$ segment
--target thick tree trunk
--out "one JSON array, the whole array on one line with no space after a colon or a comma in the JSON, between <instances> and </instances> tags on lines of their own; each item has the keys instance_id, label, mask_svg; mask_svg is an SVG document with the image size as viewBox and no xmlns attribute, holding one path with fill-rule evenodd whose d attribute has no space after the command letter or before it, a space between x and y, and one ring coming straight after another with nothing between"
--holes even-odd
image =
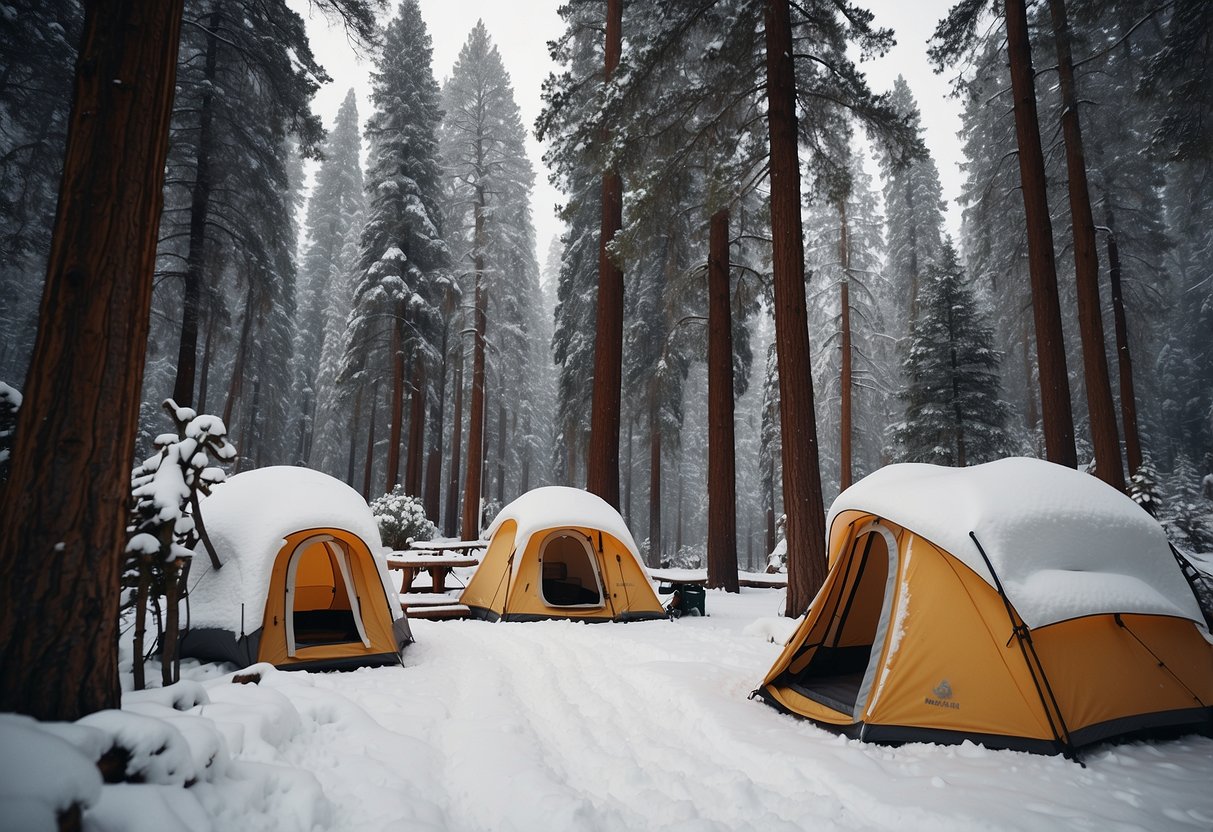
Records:
<instances>
[{"instance_id":1,"label":"thick tree trunk","mask_svg":"<svg viewBox=\"0 0 1213 832\"><path fill-rule=\"evenodd\" d=\"M217 32L222 21L222 13L217 9L209 15L205 57L203 89L199 106L199 122L194 184L191 195L189 238L183 289L182 323L173 398L180 406L189 407L195 402L193 395L197 349L199 309L204 276L207 220L211 190L210 156L213 137L214 106L213 95L219 41Z\"/></svg>"},{"instance_id":2,"label":"thick tree trunk","mask_svg":"<svg viewBox=\"0 0 1213 832\"><path fill-rule=\"evenodd\" d=\"M498 412L497 441L496 460L497 464L495 500L500 504L504 504L506 468L506 459L507 410L505 402L504 389L499 403Z\"/></svg>"},{"instance_id":3,"label":"thick tree trunk","mask_svg":"<svg viewBox=\"0 0 1213 832\"><path fill-rule=\"evenodd\" d=\"M254 295L253 282L249 280L244 313L239 340L237 346L222 417L224 423L231 432L233 425L232 419L236 403L242 395L245 367L247 361L248 347L250 341L254 309L253 299ZM242 455L244 449L238 449Z\"/></svg>"},{"instance_id":4,"label":"thick tree trunk","mask_svg":"<svg viewBox=\"0 0 1213 832\"><path fill-rule=\"evenodd\" d=\"M1114 218L1111 208L1107 207L1105 212L1108 230L1106 243L1109 261L1109 272L1114 318L1114 325L1121 397L1121 412L1129 477L1135 475L1143 464L1143 455L1138 424L1133 371L1122 289L1122 271L1115 231Z\"/></svg>"},{"instance_id":5,"label":"thick tree trunk","mask_svg":"<svg viewBox=\"0 0 1213 832\"><path fill-rule=\"evenodd\" d=\"M531 414L528 411L524 423L524 431L526 439L526 445L523 454L522 467L520 477L519 493L525 493L530 490L530 486L533 444L531 440L532 420Z\"/></svg>"},{"instance_id":6,"label":"thick tree trunk","mask_svg":"<svg viewBox=\"0 0 1213 832\"><path fill-rule=\"evenodd\" d=\"M365 500L370 500L372 475L374 464L374 453L376 426L376 421L378 406L377 396L379 384L379 380L375 379L372 385L370 400L370 409L369 424L364 462L364 475L362 493Z\"/></svg>"},{"instance_id":7,"label":"thick tree trunk","mask_svg":"<svg viewBox=\"0 0 1213 832\"><path fill-rule=\"evenodd\" d=\"M853 354L849 296L850 262L849 228L845 202L839 202L840 225L839 252L843 278L840 287L840 490L845 490L852 484L853 388Z\"/></svg>"},{"instance_id":8,"label":"thick tree trunk","mask_svg":"<svg viewBox=\"0 0 1213 832\"><path fill-rule=\"evenodd\" d=\"M1029 320L1025 315L1022 324L1021 342L1022 346L1022 357L1024 370L1026 407L1025 412L1026 429L1034 436L1039 424L1039 412L1037 400L1039 386L1034 383L1034 366L1031 359L1031 337L1029 333Z\"/></svg>"},{"instance_id":9,"label":"thick tree trunk","mask_svg":"<svg viewBox=\"0 0 1213 832\"><path fill-rule=\"evenodd\" d=\"M444 323L441 344L441 355L436 402L432 409L430 420L432 431L429 456L427 464L424 504L426 515L436 525L440 526L441 486L441 474L444 443L444 432L446 381L448 367L449 329L451 308L448 302L447 313L448 317Z\"/></svg>"},{"instance_id":10,"label":"thick tree trunk","mask_svg":"<svg viewBox=\"0 0 1213 832\"><path fill-rule=\"evenodd\" d=\"M656 380L649 384L649 430L650 452L649 505L649 566L660 567L662 563L662 528L661 524L662 470L662 434Z\"/></svg>"},{"instance_id":11,"label":"thick tree trunk","mask_svg":"<svg viewBox=\"0 0 1213 832\"><path fill-rule=\"evenodd\" d=\"M240 470L240 462L253 459L255 468L261 467L261 455L262 449L260 424L260 374L253 377L253 390L249 416L245 423L242 433L242 445L246 450L241 459L237 463L237 471Z\"/></svg>"},{"instance_id":12,"label":"thick tree trunk","mask_svg":"<svg viewBox=\"0 0 1213 832\"><path fill-rule=\"evenodd\" d=\"M629 418L626 447L627 449L625 469L623 477L623 515L626 524L631 528L632 504L633 467L633 432L634 420Z\"/></svg>"},{"instance_id":13,"label":"thick tree trunk","mask_svg":"<svg viewBox=\"0 0 1213 832\"><path fill-rule=\"evenodd\" d=\"M18 419L8 481L0 491L0 709L47 720L74 720L90 712L120 706L117 650L120 574L126 535L126 510L139 408L182 9L182 1L95 0L87 4L70 117L64 167L35 344Z\"/></svg>"},{"instance_id":14,"label":"thick tree trunk","mask_svg":"<svg viewBox=\"0 0 1213 832\"><path fill-rule=\"evenodd\" d=\"M707 586L714 588L722 588L729 592L739 592L736 535L736 491L732 326L730 293L729 212L727 208L716 211L710 218L708 270L708 473Z\"/></svg>"},{"instance_id":15,"label":"thick tree trunk","mask_svg":"<svg viewBox=\"0 0 1213 832\"><path fill-rule=\"evenodd\" d=\"M453 416L451 434L452 453L447 486L444 533L448 537L455 537L461 534L458 525L460 521L458 499L461 469L463 402L463 352L461 347L457 353L453 379L454 391Z\"/></svg>"},{"instance_id":16,"label":"thick tree trunk","mask_svg":"<svg viewBox=\"0 0 1213 832\"><path fill-rule=\"evenodd\" d=\"M681 458L678 467L676 513L674 551L676 555L681 552L683 545L683 521L684 489L685 483L682 463Z\"/></svg>"},{"instance_id":17,"label":"thick tree trunk","mask_svg":"<svg viewBox=\"0 0 1213 832\"><path fill-rule=\"evenodd\" d=\"M803 268L803 244L792 38L788 0L765 0L766 69L770 150L771 213L776 346L779 374L784 509L787 515L788 569L789 582L785 612L790 618L802 614L825 579L827 568L824 513L812 383Z\"/></svg>"},{"instance_id":18,"label":"thick tree trunk","mask_svg":"<svg viewBox=\"0 0 1213 832\"><path fill-rule=\"evenodd\" d=\"M213 354L212 349L216 325L215 321L216 317L212 312L208 316L204 341L202 360L199 376L199 392L197 400L197 412L206 414L209 386L209 378Z\"/></svg>"},{"instance_id":19,"label":"thick tree trunk","mask_svg":"<svg viewBox=\"0 0 1213 832\"><path fill-rule=\"evenodd\" d=\"M956 467L967 467L967 458L963 416L960 401L960 375L961 369L956 345L957 339L953 309L949 305L948 312L948 328L950 349L949 358L951 373L952 400L955 435Z\"/></svg>"},{"instance_id":20,"label":"thick tree trunk","mask_svg":"<svg viewBox=\"0 0 1213 832\"><path fill-rule=\"evenodd\" d=\"M1064 0L1049 0L1049 4L1058 60L1059 83L1062 101L1061 121L1066 157L1076 275L1077 301L1086 393L1097 477L1123 492L1125 484L1111 383L1106 353L1099 288L1099 266L1079 115L1068 19Z\"/></svg>"},{"instance_id":21,"label":"thick tree trunk","mask_svg":"<svg viewBox=\"0 0 1213 832\"><path fill-rule=\"evenodd\" d=\"M1048 460L1072 468L1077 467L1073 421L1056 276L1054 244L1047 200L1047 184L1040 138L1027 19L1024 0L1004 0L1008 47L1022 196L1024 201L1041 401L1043 429Z\"/></svg>"},{"instance_id":22,"label":"thick tree trunk","mask_svg":"<svg viewBox=\"0 0 1213 832\"><path fill-rule=\"evenodd\" d=\"M358 430L361 426L361 417L363 394L363 388L360 383L355 397L353 417L349 427L349 442L347 466L346 483L353 489L354 483L356 459L356 441L358 434Z\"/></svg>"},{"instance_id":23,"label":"thick tree trunk","mask_svg":"<svg viewBox=\"0 0 1213 832\"><path fill-rule=\"evenodd\" d=\"M392 324L391 340L392 372L389 399L391 409L386 477L384 493L390 493L400 481L399 473L403 428L405 364L402 329L404 318L404 311L402 305L396 309L396 317Z\"/></svg>"},{"instance_id":24,"label":"thick tree trunk","mask_svg":"<svg viewBox=\"0 0 1213 832\"><path fill-rule=\"evenodd\" d=\"M776 508L774 482L774 462L773 457L768 463L770 482L766 497L767 505L766 511L765 550L765 555L769 555L774 549L777 543L776 534Z\"/></svg>"},{"instance_id":25,"label":"thick tree trunk","mask_svg":"<svg viewBox=\"0 0 1213 832\"><path fill-rule=\"evenodd\" d=\"M603 174L596 331L590 443L587 465L587 488L615 507L619 507L619 452L621 401L624 284L622 271L610 255L608 246L622 226L622 181L617 171L609 170ZM607 13L604 73L605 82L609 82L620 58L622 39L622 0L607 0ZM610 138L604 126L603 145Z\"/></svg>"},{"instance_id":26,"label":"thick tree trunk","mask_svg":"<svg viewBox=\"0 0 1213 832\"><path fill-rule=\"evenodd\" d=\"M464 500L461 533L466 540L478 537L480 530L480 500L482 483L485 404L485 345L487 294L484 286L485 200L483 189L478 189L475 213L475 253L474 340L472 384L468 434L467 471L464 490Z\"/></svg>"},{"instance_id":27,"label":"thick tree trunk","mask_svg":"<svg viewBox=\"0 0 1213 832\"><path fill-rule=\"evenodd\" d=\"M426 389L427 383L425 361L419 354L414 360L413 388L411 398L409 436L405 482L406 491L412 496L420 498L422 486L422 461L424 457L424 434L427 393Z\"/></svg>"}]
</instances>

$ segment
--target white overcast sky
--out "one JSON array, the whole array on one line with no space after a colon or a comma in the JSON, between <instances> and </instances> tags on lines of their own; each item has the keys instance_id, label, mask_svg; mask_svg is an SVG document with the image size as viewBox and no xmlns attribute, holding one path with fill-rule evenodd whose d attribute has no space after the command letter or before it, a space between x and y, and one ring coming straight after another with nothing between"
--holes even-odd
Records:
<instances>
[{"instance_id":1,"label":"white overcast sky","mask_svg":"<svg viewBox=\"0 0 1213 832\"><path fill-rule=\"evenodd\" d=\"M483 19L509 71L524 124L531 129L540 108L541 83L552 68L546 43L560 35L563 26L556 12L560 0L420 0L421 11L433 41L433 70L440 84L449 74L461 48L477 19ZM926 41L952 0L869 0L862 4L875 12L877 24L895 29L898 45L885 57L862 64L874 91L888 90L899 73L905 76L922 109L926 143L940 169L945 198L951 201L958 195L961 179L957 164L961 160L959 102L949 97L948 77L932 74L926 58ZM331 127L340 103L351 86L357 91L360 119L364 124L371 110L368 98L370 61L354 53L340 25L330 25L319 12L310 10L309 0L288 0L305 18L315 55L334 80L319 91L313 105L327 127ZM553 210L563 197L549 185L541 157L542 147L531 134L527 146L537 173L533 207L539 257L542 264L550 240L562 230ZM955 233L959 225L958 210L951 207L947 226ZM396 6L393 2L388 14L395 14Z\"/></svg>"}]
</instances>

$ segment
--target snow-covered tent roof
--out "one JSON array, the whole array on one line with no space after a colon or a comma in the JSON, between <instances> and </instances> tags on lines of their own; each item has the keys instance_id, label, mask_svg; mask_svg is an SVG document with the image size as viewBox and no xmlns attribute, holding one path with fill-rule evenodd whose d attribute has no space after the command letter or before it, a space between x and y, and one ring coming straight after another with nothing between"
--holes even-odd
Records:
<instances>
[{"instance_id":1,"label":"snow-covered tent roof","mask_svg":"<svg viewBox=\"0 0 1213 832\"><path fill-rule=\"evenodd\" d=\"M521 551L533 533L562 526L579 526L598 529L613 536L628 548L639 559L638 550L630 531L618 511L596 495L584 490L562 486L548 486L534 489L522 495L501 509L484 535L490 539L507 520L516 522L515 545Z\"/></svg>"},{"instance_id":2,"label":"snow-covered tent roof","mask_svg":"<svg viewBox=\"0 0 1213 832\"><path fill-rule=\"evenodd\" d=\"M1179 616L1203 624L1201 611L1169 548L1167 538L1158 523L1128 497L1087 473L1036 459L1010 458L967 468L950 468L924 464L897 464L880 469L841 493L830 509L827 529L844 510L859 510L887 519L946 550L992 585L994 581L977 547L968 534L972 531L989 558L1013 606L1027 625L1034 628L1085 615L1108 613L1141 613Z\"/></svg>"},{"instance_id":3,"label":"snow-covered tent roof","mask_svg":"<svg viewBox=\"0 0 1213 832\"><path fill-rule=\"evenodd\" d=\"M219 627L247 633L259 628L274 559L290 534L311 528L335 528L354 533L368 545L388 595L394 619L401 615L393 584L388 578L378 527L369 506L359 493L344 483L318 471L294 466L275 466L242 472L215 487L212 495L201 502L202 520L223 567L215 572L202 544L197 545L189 578L191 627Z\"/></svg>"}]
</instances>

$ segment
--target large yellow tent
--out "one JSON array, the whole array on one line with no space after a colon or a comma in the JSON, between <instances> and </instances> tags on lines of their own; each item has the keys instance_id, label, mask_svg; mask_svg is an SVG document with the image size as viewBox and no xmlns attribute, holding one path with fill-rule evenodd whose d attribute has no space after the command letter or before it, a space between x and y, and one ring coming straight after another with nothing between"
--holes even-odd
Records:
<instances>
[{"instance_id":1,"label":"large yellow tent","mask_svg":"<svg viewBox=\"0 0 1213 832\"><path fill-rule=\"evenodd\" d=\"M967 739L994 747L1069 754L1076 748L1117 736L1155 731L1209 731L1213 726L1213 642L1199 606L1158 524L1129 498L1090 475L1035 459L1015 458L963 469L911 464L884 467L839 495L828 517L830 569L826 581L757 693L772 705L853 737L879 742L922 741L952 743Z\"/></svg>"},{"instance_id":2,"label":"large yellow tent","mask_svg":"<svg viewBox=\"0 0 1213 832\"><path fill-rule=\"evenodd\" d=\"M531 490L504 507L494 520L486 535L490 543L481 563L460 599L475 616L492 620L523 621L558 618L591 621L623 621L661 618L666 615L639 560L634 540L619 513L596 495L574 488L554 486Z\"/></svg>"},{"instance_id":3,"label":"large yellow tent","mask_svg":"<svg viewBox=\"0 0 1213 832\"><path fill-rule=\"evenodd\" d=\"M277 466L244 472L232 477L201 504L202 517L222 566L214 570L201 544L195 552L189 580L187 628L180 643L181 655L242 665L263 661L285 669L332 669L400 663L400 650L413 639L396 591L388 575L377 524L364 498L344 483L312 469Z\"/></svg>"}]
</instances>

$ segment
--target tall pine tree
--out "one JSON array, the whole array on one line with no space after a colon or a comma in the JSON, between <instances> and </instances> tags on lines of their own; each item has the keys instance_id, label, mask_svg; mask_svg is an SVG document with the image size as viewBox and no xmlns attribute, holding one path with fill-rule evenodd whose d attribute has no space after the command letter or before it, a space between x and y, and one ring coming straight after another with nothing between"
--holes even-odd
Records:
<instances>
[{"instance_id":1,"label":"tall pine tree","mask_svg":"<svg viewBox=\"0 0 1213 832\"><path fill-rule=\"evenodd\" d=\"M350 334L342 374L348 376L359 367L366 367L369 377L385 379L390 415L385 492L401 482L400 460L406 395L425 396L415 381L423 376L422 367L433 358L441 320L440 307L449 278L447 271L448 249L442 238L439 208L441 181L436 132L440 121L439 90L432 73L432 45L416 0L403 0L395 18L387 25L372 81L371 100L376 109L366 126L371 151L366 183L369 199L358 264L359 275L349 324ZM406 364L415 383L406 393Z\"/></svg>"},{"instance_id":2,"label":"tall pine tree","mask_svg":"<svg viewBox=\"0 0 1213 832\"><path fill-rule=\"evenodd\" d=\"M904 370L909 383L902 395L905 405L905 420L892 432L902 461L964 466L988 461L1007 454L1006 407L1000 398L999 355L993 348L993 335L960 266L950 240L945 240L939 263L928 268L920 285L919 314L912 327Z\"/></svg>"}]
</instances>

